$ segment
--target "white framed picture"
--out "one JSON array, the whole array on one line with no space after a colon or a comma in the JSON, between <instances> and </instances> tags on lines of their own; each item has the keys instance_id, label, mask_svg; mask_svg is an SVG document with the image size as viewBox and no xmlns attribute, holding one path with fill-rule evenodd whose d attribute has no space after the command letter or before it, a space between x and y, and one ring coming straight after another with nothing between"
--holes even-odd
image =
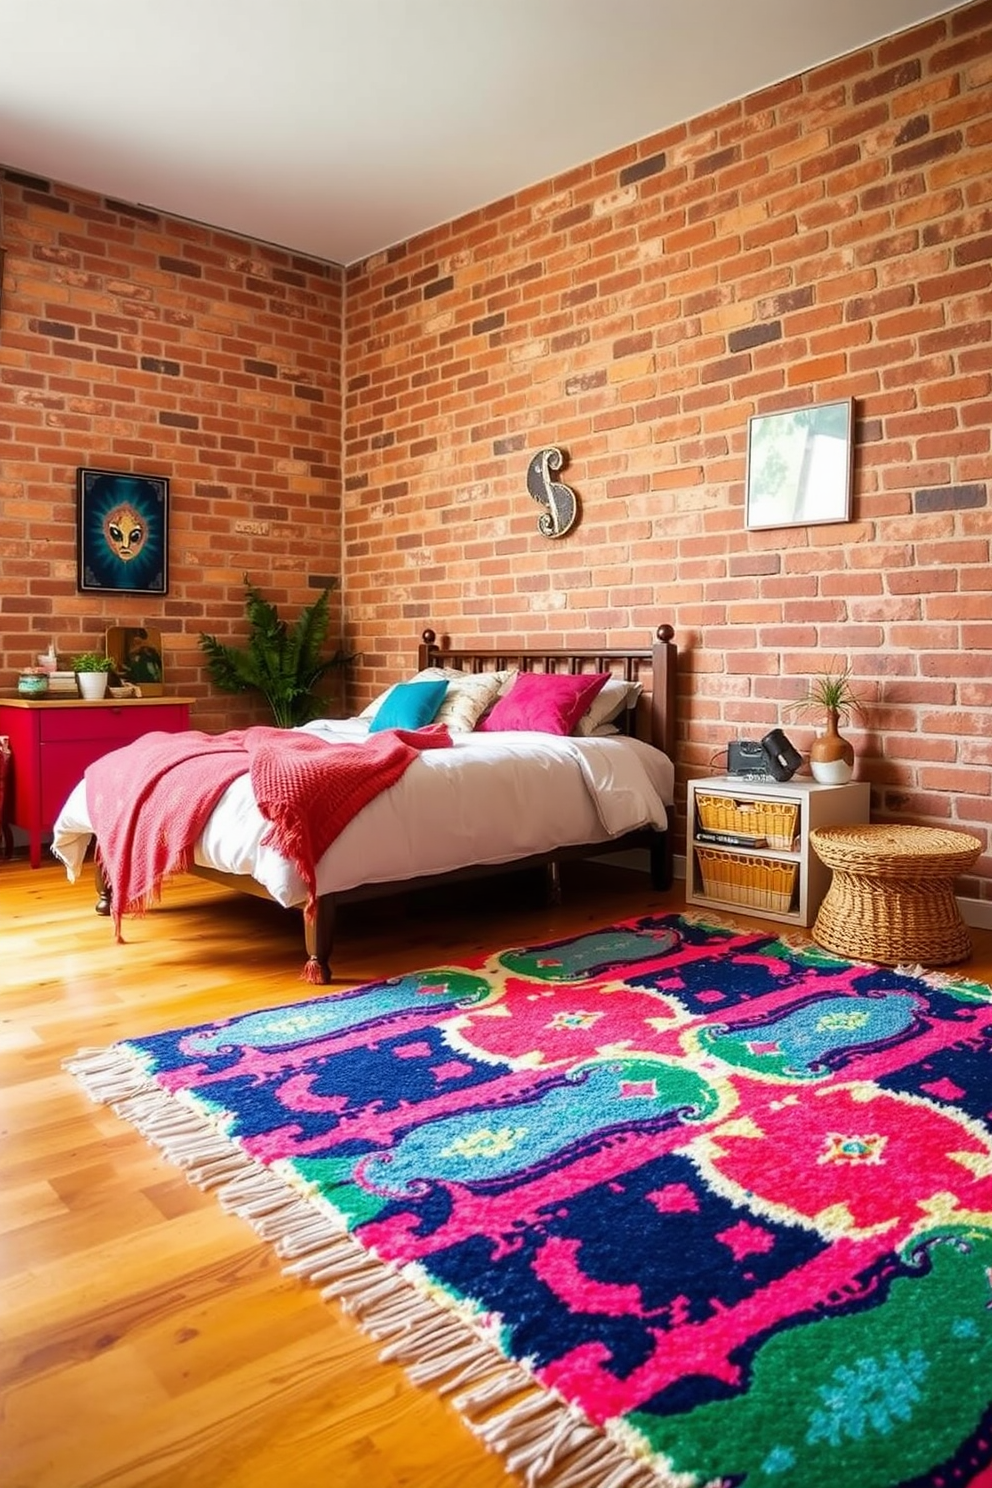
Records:
<instances>
[{"instance_id":1,"label":"white framed picture","mask_svg":"<svg viewBox=\"0 0 992 1488\"><path fill-rule=\"evenodd\" d=\"M752 415L748 425L746 492L746 528L759 529L849 521L851 517L853 455L853 399L848 398L780 412Z\"/></svg>"}]
</instances>

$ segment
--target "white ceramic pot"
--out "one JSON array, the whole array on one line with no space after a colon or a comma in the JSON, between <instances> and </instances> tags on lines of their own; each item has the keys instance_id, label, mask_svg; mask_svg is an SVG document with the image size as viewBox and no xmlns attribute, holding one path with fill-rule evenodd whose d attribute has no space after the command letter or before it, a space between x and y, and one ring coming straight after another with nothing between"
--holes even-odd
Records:
<instances>
[{"instance_id":1,"label":"white ceramic pot","mask_svg":"<svg viewBox=\"0 0 992 1488\"><path fill-rule=\"evenodd\" d=\"M105 695L108 683L108 674L104 672L80 672L76 675L81 697L90 700L102 699Z\"/></svg>"},{"instance_id":2,"label":"white ceramic pot","mask_svg":"<svg viewBox=\"0 0 992 1488\"><path fill-rule=\"evenodd\" d=\"M853 765L843 758L831 761L820 761L810 758L810 769L814 779L818 782L824 784L842 784L847 783L853 778Z\"/></svg>"}]
</instances>

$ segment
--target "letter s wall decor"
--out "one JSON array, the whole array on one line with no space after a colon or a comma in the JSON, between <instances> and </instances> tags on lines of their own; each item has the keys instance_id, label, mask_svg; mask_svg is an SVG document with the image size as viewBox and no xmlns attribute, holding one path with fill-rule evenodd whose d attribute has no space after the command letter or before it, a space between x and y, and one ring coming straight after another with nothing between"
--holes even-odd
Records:
<instances>
[{"instance_id":1,"label":"letter s wall decor","mask_svg":"<svg viewBox=\"0 0 992 1488\"><path fill-rule=\"evenodd\" d=\"M548 447L537 452L530 461L527 473L527 488L532 498L545 508L538 520L539 531L547 538L559 538L565 535L575 523L578 513L577 499L569 486L551 479L551 472L561 470L564 463L564 453L556 447Z\"/></svg>"}]
</instances>

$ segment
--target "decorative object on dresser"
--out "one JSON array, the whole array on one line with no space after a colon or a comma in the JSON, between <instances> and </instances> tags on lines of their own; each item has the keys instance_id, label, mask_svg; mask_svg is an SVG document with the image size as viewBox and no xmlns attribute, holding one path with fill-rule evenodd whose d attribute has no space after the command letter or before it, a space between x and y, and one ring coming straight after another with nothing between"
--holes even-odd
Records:
<instances>
[{"instance_id":1,"label":"decorative object on dresser","mask_svg":"<svg viewBox=\"0 0 992 1488\"><path fill-rule=\"evenodd\" d=\"M38 697L47 696L49 689L49 674L45 668L38 666L29 666L22 669L19 675L17 690L19 696L28 697Z\"/></svg>"},{"instance_id":2,"label":"decorative object on dresser","mask_svg":"<svg viewBox=\"0 0 992 1488\"><path fill-rule=\"evenodd\" d=\"M840 668L836 663L831 671L813 676L809 681L804 697L785 705L784 711L798 715L815 712L825 716L826 729L814 739L809 752L810 769L815 779L824 784L844 784L853 777L854 747L839 732L839 724L854 714L863 719L867 711L867 704L851 685L852 668L850 664Z\"/></svg>"},{"instance_id":3,"label":"decorative object on dresser","mask_svg":"<svg viewBox=\"0 0 992 1488\"><path fill-rule=\"evenodd\" d=\"M132 742L150 729L174 732L188 729L191 698L179 697L122 701L83 702L78 697L49 697L40 700L21 698L0 700L0 732L9 737L13 761L13 789L8 822L28 833L31 867L40 866L42 835L51 831L62 805L93 759Z\"/></svg>"},{"instance_id":4,"label":"decorative object on dresser","mask_svg":"<svg viewBox=\"0 0 992 1488\"><path fill-rule=\"evenodd\" d=\"M811 927L829 885L830 873L810 848L810 831L818 826L864 822L869 818L870 792L868 784L854 783L833 787L806 780L782 782L744 782L730 775L689 780L687 809L688 825L686 903L722 908L736 907L750 915L789 922L802 927Z\"/></svg>"},{"instance_id":5,"label":"decorative object on dresser","mask_svg":"<svg viewBox=\"0 0 992 1488\"><path fill-rule=\"evenodd\" d=\"M71 669L66 670L58 669L48 673L48 695L69 696L75 698L79 698L79 690L76 672Z\"/></svg>"},{"instance_id":6,"label":"decorative object on dresser","mask_svg":"<svg viewBox=\"0 0 992 1488\"><path fill-rule=\"evenodd\" d=\"M75 697L79 696L76 672L72 669L60 669L59 658L54 639L45 653L38 653L38 667L45 672L48 682L48 695L56 694Z\"/></svg>"},{"instance_id":7,"label":"decorative object on dresser","mask_svg":"<svg viewBox=\"0 0 992 1488\"><path fill-rule=\"evenodd\" d=\"M578 503L571 487L551 479L551 473L562 470L565 460L564 452L556 447L548 447L537 452L530 461L527 473L527 486L530 496L545 508L538 520L538 528L542 535L549 538L562 538L575 524L578 514Z\"/></svg>"},{"instance_id":8,"label":"decorative object on dresser","mask_svg":"<svg viewBox=\"0 0 992 1488\"><path fill-rule=\"evenodd\" d=\"M93 652L86 652L75 655L72 660L73 669L76 674L80 697L87 700L99 700L105 696L113 663L109 657Z\"/></svg>"},{"instance_id":9,"label":"decorative object on dresser","mask_svg":"<svg viewBox=\"0 0 992 1488\"><path fill-rule=\"evenodd\" d=\"M278 609L244 576L246 590L245 607L249 628L248 646L241 648L219 642L214 635L201 633L198 641L208 660L208 671L215 686L228 693L259 692L265 697L277 727L294 728L326 713L328 701L317 692L318 685L331 671L345 667L357 658L339 648L329 657L321 656L330 623L329 596L336 584L328 583L312 604L304 608L291 626L279 617Z\"/></svg>"},{"instance_id":10,"label":"decorative object on dresser","mask_svg":"<svg viewBox=\"0 0 992 1488\"><path fill-rule=\"evenodd\" d=\"M146 594L164 595L168 589L168 536L169 480L164 477L85 468L77 469L77 588L82 592Z\"/></svg>"},{"instance_id":11,"label":"decorative object on dresser","mask_svg":"<svg viewBox=\"0 0 992 1488\"><path fill-rule=\"evenodd\" d=\"M142 625L134 627L111 627L106 631L105 646L107 656L112 659L114 673L121 683L138 688L141 696L155 696L164 693L164 671L162 638L160 630Z\"/></svg>"}]
</instances>

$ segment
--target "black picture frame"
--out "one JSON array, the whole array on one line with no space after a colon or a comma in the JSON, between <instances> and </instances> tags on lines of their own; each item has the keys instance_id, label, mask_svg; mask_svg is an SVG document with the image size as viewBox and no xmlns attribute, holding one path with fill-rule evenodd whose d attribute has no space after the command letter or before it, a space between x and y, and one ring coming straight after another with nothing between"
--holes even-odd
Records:
<instances>
[{"instance_id":1,"label":"black picture frame","mask_svg":"<svg viewBox=\"0 0 992 1488\"><path fill-rule=\"evenodd\" d=\"M773 413L752 415L748 424L746 495L746 527L751 530L845 522L851 520L853 461L854 399L846 398Z\"/></svg>"},{"instance_id":2,"label":"black picture frame","mask_svg":"<svg viewBox=\"0 0 992 1488\"><path fill-rule=\"evenodd\" d=\"M161 476L81 467L77 469L77 588L79 592L125 594L164 595L168 592L169 478Z\"/></svg>"}]
</instances>

